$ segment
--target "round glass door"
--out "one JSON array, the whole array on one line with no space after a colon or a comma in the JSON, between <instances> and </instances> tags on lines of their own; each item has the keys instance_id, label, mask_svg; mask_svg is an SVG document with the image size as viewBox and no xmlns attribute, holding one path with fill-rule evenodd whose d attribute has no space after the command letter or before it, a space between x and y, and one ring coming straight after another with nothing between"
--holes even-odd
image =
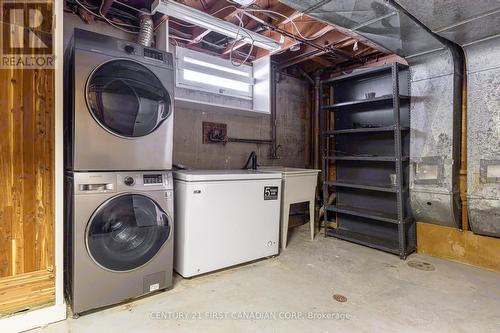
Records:
<instances>
[{"instance_id":1,"label":"round glass door","mask_svg":"<svg viewBox=\"0 0 500 333\"><path fill-rule=\"evenodd\" d=\"M106 63L97 68L88 79L86 89L86 95L87 103L91 113L101 126L115 135L132 138L148 135L158 128L161 124L171 114L171 99L168 92L154 73L144 66L136 62L128 60L115 60Z\"/></svg>"},{"instance_id":2,"label":"round glass door","mask_svg":"<svg viewBox=\"0 0 500 333\"><path fill-rule=\"evenodd\" d=\"M168 238L171 231L171 226L168 216L155 202L146 196L135 194L129 194L113 198L102 205L93 215L87 228L86 237L87 247L90 254L95 261L104 268L115 271L128 271L144 265L154 257Z\"/></svg>"}]
</instances>

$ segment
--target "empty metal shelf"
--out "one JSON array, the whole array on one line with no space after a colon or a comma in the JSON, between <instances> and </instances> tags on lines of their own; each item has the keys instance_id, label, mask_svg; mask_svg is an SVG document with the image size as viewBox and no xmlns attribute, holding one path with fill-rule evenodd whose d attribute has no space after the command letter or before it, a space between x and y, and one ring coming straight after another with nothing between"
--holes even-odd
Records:
<instances>
[{"instance_id":1,"label":"empty metal shelf","mask_svg":"<svg viewBox=\"0 0 500 333\"><path fill-rule=\"evenodd\" d=\"M366 99L351 101L337 103L329 105L322 106L323 109L341 109L343 108L364 105L372 105L388 103L393 103L393 96L389 95L385 96L377 97L374 98ZM405 100L409 99L409 96L399 95L400 100Z\"/></svg>"},{"instance_id":2,"label":"empty metal shelf","mask_svg":"<svg viewBox=\"0 0 500 333\"><path fill-rule=\"evenodd\" d=\"M391 132L395 131L395 126L386 126L382 127L361 128L347 129L328 131L323 134L330 135L353 134L360 133L368 133L387 132ZM407 131L410 129L407 127L401 127L400 130L403 131Z\"/></svg>"},{"instance_id":3,"label":"empty metal shelf","mask_svg":"<svg viewBox=\"0 0 500 333\"><path fill-rule=\"evenodd\" d=\"M399 245L397 241L386 239L382 239L346 230L340 229L331 229L331 228L326 231L327 236L332 236L337 238L355 243L394 254L400 255ZM405 254L406 255L412 252L410 252Z\"/></svg>"},{"instance_id":4,"label":"empty metal shelf","mask_svg":"<svg viewBox=\"0 0 500 333\"><path fill-rule=\"evenodd\" d=\"M396 161L396 157L392 156L327 156L326 159L333 160L340 160L361 161L366 161L385 162L394 162ZM400 160L404 161L407 161L409 157L405 156Z\"/></svg>"},{"instance_id":5,"label":"empty metal shelf","mask_svg":"<svg viewBox=\"0 0 500 333\"><path fill-rule=\"evenodd\" d=\"M397 187L389 184L385 185L371 185L351 182L339 181L330 181L325 183L332 186L343 187L361 189L371 190L376 191L393 193L397 193Z\"/></svg>"},{"instance_id":6,"label":"empty metal shelf","mask_svg":"<svg viewBox=\"0 0 500 333\"><path fill-rule=\"evenodd\" d=\"M354 78L362 78L363 76L367 76L377 74L385 73L390 74L392 70L393 66L391 65L385 65L383 66L382 66L366 69L355 71L350 74L348 74L332 78L322 81L322 84L328 84L346 80Z\"/></svg>"},{"instance_id":7,"label":"empty metal shelf","mask_svg":"<svg viewBox=\"0 0 500 333\"><path fill-rule=\"evenodd\" d=\"M396 224L400 223L398 219L397 214L393 213L382 212L370 210L363 208L352 207L346 206L338 207L333 205L327 207L327 210L330 211L345 214L361 217L367 218L379 221Z\"/></svg>"}]
</instances>

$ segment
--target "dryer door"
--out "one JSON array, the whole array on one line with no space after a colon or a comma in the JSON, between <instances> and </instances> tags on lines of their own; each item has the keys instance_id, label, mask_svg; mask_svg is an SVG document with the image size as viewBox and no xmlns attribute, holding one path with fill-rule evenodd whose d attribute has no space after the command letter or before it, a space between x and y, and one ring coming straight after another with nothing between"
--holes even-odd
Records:
<instances>
[{"instance_id":1,"label":"dryer door","mask_svg":"<svg viewBox=\"0 0 500 333\"><path fill-rule=\"evenodd\" d=\"M88 252L95 262L104 268L114 271L128 271L143 266L153 258L168 239L171 232L171 220L158 204L148 197L138 194L125 194L111 199L100 206L92 216L87 226L86 233L86 243Z\"/></svg>"},{"instance_id":2,"label":"dryer door","mask_svg":"<svg viewBox=\"0 0 500 333\"><path fill-rule=\"evenodd\" d=\"M153 72L141 64L131 60L120 59L106 62L95 69L88 79L86 86L86 97L87 105L94 118L103 128L117 136L131 138L146 136L156 130L170 114L172 101L168 92Z\"/></svg>"}]
</instances>

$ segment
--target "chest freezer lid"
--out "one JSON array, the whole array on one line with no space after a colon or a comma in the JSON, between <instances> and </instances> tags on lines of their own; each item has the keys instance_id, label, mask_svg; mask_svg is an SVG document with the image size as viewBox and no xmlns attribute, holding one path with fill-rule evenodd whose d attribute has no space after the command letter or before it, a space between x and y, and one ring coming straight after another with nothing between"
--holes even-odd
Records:
<instances>
[{"instance_id":1,"label":"chest freezer lid","mask_svg":"<svg viewBox=\"0 0 500 333\"><path fill-rule=\"evenodd\" d=\"M174 179L185 181L209 181L232 180L245 180L268 179L281 179L282 177L281 173L277 172L275 173L265 172L261 172L253 170L183 170L179 171L173 171Z\"/></svg>"}]
</instances>

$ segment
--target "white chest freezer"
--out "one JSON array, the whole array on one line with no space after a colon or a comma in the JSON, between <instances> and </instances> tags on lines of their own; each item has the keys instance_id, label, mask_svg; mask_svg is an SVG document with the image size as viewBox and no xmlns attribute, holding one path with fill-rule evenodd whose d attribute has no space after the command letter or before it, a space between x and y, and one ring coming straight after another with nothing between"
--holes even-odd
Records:
<instances>
[{"instance_id":1,"label":"white chest freezer","mask_svg":"<svg viewBox=\"0 0 500 333\"><path fill-rule=\"evenodd\" d=\"M264 173L248 170L198 170L194 171L174 171L175 207L175 236L174 269L184 277L189 277L278 254L280 217L281 173Z\"/></svg>"}]
</instances>

